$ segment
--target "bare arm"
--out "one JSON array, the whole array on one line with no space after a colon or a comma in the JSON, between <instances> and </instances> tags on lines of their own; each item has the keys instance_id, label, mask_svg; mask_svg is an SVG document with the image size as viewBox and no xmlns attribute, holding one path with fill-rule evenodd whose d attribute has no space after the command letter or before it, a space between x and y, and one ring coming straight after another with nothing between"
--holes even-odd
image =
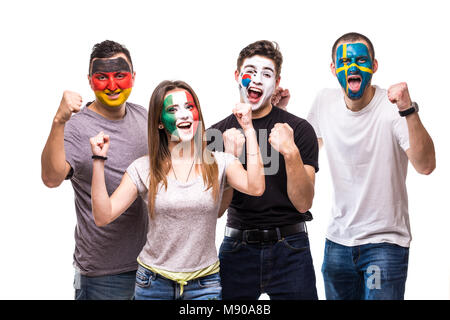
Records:
<instances>
[{"instance_id":1,"label":"bare arm","mask_svg":"<svg viewBox=\"0 0 450 320\"><path fill-rule=\"evenodd\" d=\"M428 133L421 122L418 113L414 113L406 116L406 120L408 128L410 148L405 152L417 172L428 175L434 170L436 165L434 145L432 140ZM410 108L412 103L407 85L407 84L403 82L391 86L388 90L388 97L391 103L395 103L400 111Z\"/></svg>"},{"instance_id":2,"label":"bare arm","mask_svg":"<svg viewBox=\"0 0 450 320\"><path fill-rule=\"evenodd\" d=\"M294 141L293 130L287 123L276 123L269 136L269 143L279 152L284 156L286 167L288 197L298 211L303 213L309 210L312 206L314 195L315 169L312 166L304 165L298 148Z\"/></svg>"},{"instance_id":3,"label":"bare arm","mask_svg":"<svg viewBox=\"0 0 450 320\"><path fill-rule=\"evenodd\" d=\"M423 125L418 114L414 113L406 117L408 128L410 148L406 152L408 158L415 169L419 173L427 175L432 173L436 166L435 151L433 142L427 131Z\"/></svg>"},{"instance_id":4,"label":"bare arm","mask_svg":"<svg viewBox=\"0 0 450 320\"><path fill-rule=\"evenodd\" d=\"M70 165L66 160L64 146L64 132L65 124L70 118L72 112L78 112L82 103L81 96L76 93L68 91L65 91L57 112L54 118L50 133L41 156L41 177L43 182L46 186L51 188L59 186L63 182L70 170Z\"/></svg>"},{"instance_id":5,"label":"bare arm","mask_svg":"<svg viewBox=\"0 0 450 320\"><path fill-rule=\"evenodd\" d=\"M93 159L93 170L91 190L92 212L93 212L94 220L97 226L103 226L109 224L117 218L131 205L138 195L137 188L130 178L127 173L125 173L120 184L113 194L109 197L105 183L104 166L104 160L98 159ZM93 154L106 157L107 151L109 147L109 137L101 132L97 136L90 139Z\"/></svg>"}]
</instances>

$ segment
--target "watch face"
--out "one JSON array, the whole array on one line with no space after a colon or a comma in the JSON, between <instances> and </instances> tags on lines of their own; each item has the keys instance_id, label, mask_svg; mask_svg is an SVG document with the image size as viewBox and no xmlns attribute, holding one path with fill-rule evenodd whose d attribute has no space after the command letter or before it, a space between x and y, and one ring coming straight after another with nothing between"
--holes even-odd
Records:
<instances>
[{"instance_id":1,"label":"watch face","mask_svg":"<svg viewBox=\"0 0 450 320\"><path fill-rule=\"evenodd\" d=\"M415 110L415 112L418 112L419 111L419 107L417 103L416 102L412 102L412 106Z\"/></svg>"}]
</instances>

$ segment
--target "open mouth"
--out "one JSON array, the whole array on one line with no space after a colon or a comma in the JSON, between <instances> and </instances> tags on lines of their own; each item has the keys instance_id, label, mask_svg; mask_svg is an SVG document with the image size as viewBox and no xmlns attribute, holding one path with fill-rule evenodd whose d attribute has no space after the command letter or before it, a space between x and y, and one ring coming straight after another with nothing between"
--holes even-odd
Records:
<instances>
[{"instance_id":1,"label":"open mouth","mask_svg":"<svg viewBox=\"0 0 450 320\"><path fill-rule=\"evenodd\" d=\"M254 87L249 87L247 91L247 94L249 102L255 104L253 103L257 103L263 94L263 92L261 89Z\"/></svg>"},{"instance_id":2,"label":"open mouth","mask_svg":"<svg viewBox=\"0 0 450 320\"><path fill-rule=\"evenodd\" d=\"M121 91L117 91L119 92L106 92L106 96L107 95L109 99L114 100L119 98Z\"/></svg>"},{"instance_id":3,"label":"open mouth","mask_svg":"<svg viewBox=\"0 0 450 320\"><path fill-rule=\"evenodd\" d=\"M359 75L349 75L347 79L348 87L352 92L356 92L360 90L362 81L362 77Z\"/></svg>"},{"instance_id":4,"label":"open mouth","mask_svg":"<svg viewBox=\"0 0 450 320\"><path fill-rule=\"evenodd\" d=\"M190 130L192 126L192 124L193 123L189 122L183 121L185 122L181 122L176 125L177 128L183 130Z\"/></svg>"}]
</instances>

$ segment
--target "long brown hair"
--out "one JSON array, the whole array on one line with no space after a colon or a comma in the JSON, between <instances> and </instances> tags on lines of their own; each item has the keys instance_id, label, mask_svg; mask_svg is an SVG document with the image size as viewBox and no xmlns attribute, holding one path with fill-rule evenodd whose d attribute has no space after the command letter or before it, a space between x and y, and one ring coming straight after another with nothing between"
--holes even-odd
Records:
<instances>
[{"instance_id":1,"label":"long brown hair","mask_svg":"<svg viewBox=\"0 0 450 320\"><path fill-rule=\"evenodd\" d=\"M148 114L148 140L149 162L150 162L149 171L148 206L150 217L154 219L155 200L161 181L167 191L167 176L172 165L171 160L171 154L168 145L169 143L167 134L165 129L159 129L159 126L165 97L168 92L175 89L183 89L189 92L192 96L197 107L199 115L199 124L196 132L193 138L196 146L196 157L201 160L201 170L204 184L206 187L205 191L212 188L212 194L215 201L217 201L219 196L218 169L217 162L209 159L214 159L212 154L207 148L207 141L203 139L205 132L205 128L202 114L198 98L193 89L186 83L182 81L169 81L167 80L160 83L155 89L150 100Z\"/></svg>"}]
</instances>

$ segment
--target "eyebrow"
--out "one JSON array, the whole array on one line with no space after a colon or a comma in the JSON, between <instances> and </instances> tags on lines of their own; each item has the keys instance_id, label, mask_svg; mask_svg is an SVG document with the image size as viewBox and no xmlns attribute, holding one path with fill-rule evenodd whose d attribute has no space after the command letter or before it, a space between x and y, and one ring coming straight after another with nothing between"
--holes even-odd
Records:
<instances>
[{"instance_id":1,"label":"eyebrow","mask_svg":"<svg viewBox=\"0 0 450 320\"><path fill-rule=\"evenodd\" d=\"M252 65L245 65L244 68L248 68L248 67L250 68L257 69L256 66ZM274 72L275 72L272 68L268 67L263 67L263 70L268 70Z\"/></svg>"}]
</instances>

